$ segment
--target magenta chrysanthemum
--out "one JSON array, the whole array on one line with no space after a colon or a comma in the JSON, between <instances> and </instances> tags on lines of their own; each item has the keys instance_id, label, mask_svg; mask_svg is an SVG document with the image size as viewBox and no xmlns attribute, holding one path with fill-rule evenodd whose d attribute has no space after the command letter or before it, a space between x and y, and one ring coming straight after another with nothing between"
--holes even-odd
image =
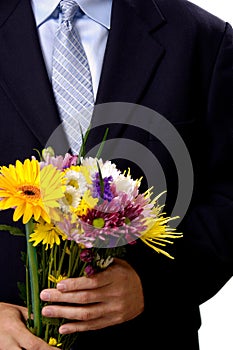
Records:
<instances>
[{"instance_id":1,"label":"magenta chrysanthemum","mask_svg":"<svg viewBox=\"0 0 233 350\"><path fill-rule=\"evenodd\" d=\"M80 259L85 262L92 262L94 258L94 254L92 250L90 249L83 249L81 253L80 254Z\"/></svg>"},{"instance_id":2,"label":"magenta chrysanthemum","mask_svg":"<svg viewBox=\"0 0 233 350\"><path fill-rule=\"evenodd\" d=\"M128 196L125 194L121 196L114 198L111 202L105 201L95 209L88 210L87 214L82 216L81 221L81 225L86 236L90 236L96 238L95 244L107 247L111 247L124 245L136 240L140 236L140 232L144 231L146 227L144 214L142 214L144 209L139 203L135 203L129 200Z\"/></svg>"}]
</instances>

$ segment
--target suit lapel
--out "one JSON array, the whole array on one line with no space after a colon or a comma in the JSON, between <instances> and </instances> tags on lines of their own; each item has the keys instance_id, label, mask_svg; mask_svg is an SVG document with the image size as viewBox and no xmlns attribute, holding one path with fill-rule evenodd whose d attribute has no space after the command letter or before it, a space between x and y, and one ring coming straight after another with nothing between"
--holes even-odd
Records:
<instances>
[{"instance_id":1,"label":"suit lapel","mask_svg":"<svg viewBox=\"0 0 233 350\"><path fill-rule=\"evenodd\" d=\"M152 0L143 1L139 0L115 0L113 3L111 25L104 61L103 68L97 98L97 104L101 103L114 101L138 103L150 80L151 74L156 70L161 59L164 53L164 48L158 43L154 37L156 30L165 23L165 20Z\"/></svg>"},{"instance_id":2,"label":"suit lapel","mask_svg":"<svg viewBox=\"0 0 233 350\"><path fill-rule=\"evenodd\" d=\"M0 3L0 37L1 47L0 70L0 83L24 121L43 145L45 145L51 133L56 129L60 122L51 86L47 74L42 55L30 2L30 0L9 0ZM96 104L107 102L129 102L139 104L141 99L150 80L151 75L155 72L164 54L164 50L154 37L157 29L166 22L152 0L144 2L140 0L113 0L111 27L97 96ZM65 139L64 132L60 129L59 138ZM65 150L67 145L65 140Z\"/></svg>"},{"instance_id":3,"label":"suit lapel","mask_svg":"<svg viewBox=\"0 0 233 350\"><path fill-rule=\"evenodd\" d=\"M50 82L48 78L38 38L34 18L29 0L9 0L0 3L0 37L1 47L0 70L0 83L20 115L42 145L45 145L51 133L56 129L60 122L57 111Z\"/></svg>"}]
</instances>

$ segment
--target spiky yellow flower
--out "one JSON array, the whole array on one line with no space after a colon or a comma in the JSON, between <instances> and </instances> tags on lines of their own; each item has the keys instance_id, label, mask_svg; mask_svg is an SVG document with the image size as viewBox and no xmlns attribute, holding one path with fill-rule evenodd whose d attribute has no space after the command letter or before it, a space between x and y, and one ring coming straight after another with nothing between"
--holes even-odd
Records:
<instances>
[{"instance_id":1,"label":"spiky yellow flower","mask_svg":"<svg viewBox=\"0 0 233 350\"><path fill-rule=\"evenodd\" d=\"M159 213L161 208L157 207L156 206L153 210L156 217L149 218L147 222L147 229L141 234L140 239L146 244L153 249L158 253L161 253L172 259L175 259L170 254L160 247L164 247L168 244L174 244L170 239L178 238L183 236L182 233L177 232L167 224L171 220L177 219L179 217L166 217L163 213Z\"/></svg>"},{"instance_id":2,"label":"spiky yellow flower","mask_svg":"<svg viewBox=\"0 0 233 350\"><path fill-rule=\"evenodd\" d=\"M52 282L57 284L58 283L68 278L69 277L65 276L59 275L57 278L50 274L48 277L48 280Z\"/></svg>"},{"instance_id":3,"label":"spiky yellow flower","mask_svg":"<svg viewBox=\"0 0 233 350\"><path fill-rule=\"evenodd\" d=\"M48 248L48 247L52 248L54 244L59 245L60 245L61 239L66 241L67 237L57 226L50 223L45 222L44 220L40 220L35 226L34 231L30 236L29 242L34 242L32 246L37 246L38 244L42 242L42 244L46 246L45 250L49 249Z\"/></svg>"},{"instance_id":4,"label":"spiky yellow flower","mask_svg":"<svg viewBox=\"0 0 233 350\"><path fill-rule=\"evenodd\" d=\"M62 175L56 168L51 165L46 166L40 171L40 165L38 161L34 159L26 159L22 164L18 159L14 165L9 165L9 167L3 166L0 169L0 209L4 210L5 209L13 208L14 210L13 220L18 221L22 216L24 225L34 216L36 222L41 216L45 221L50 222L50 209L53 209L59 206L58 199L63 198L63 188L61 184L62 179Z\"/></svg>"}]
</instances>

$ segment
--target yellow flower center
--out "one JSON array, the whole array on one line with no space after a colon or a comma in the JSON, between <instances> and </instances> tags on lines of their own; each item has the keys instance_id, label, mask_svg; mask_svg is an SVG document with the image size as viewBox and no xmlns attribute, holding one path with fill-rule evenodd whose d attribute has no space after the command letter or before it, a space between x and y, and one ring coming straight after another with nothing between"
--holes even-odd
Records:
<instances>
[{"instance_id":1,"label":"yellow flower center","mask_svg":"<svg viewBox=\"0 0 233 350\"><path fill-rule=\"evenodd\" d=\"M17 188L18 192L28 198L39 199L41 198L41 193L39 188L35 186L29 185L24 185Z\"/></svg>"},{"instance_id":2,"label":"yellow flower center","mask_svg":"<svg viewBox=\"0 0 233 350\"><path fill-rule=\"evenodd\" d=\"M69 193L65 193L65 197L68 204L68 205L72 205L73 201L73 196Z\"/></svg>"},{"instance_id":3,"label":"yellow flower center","mask_svg":"<svg viewBox=\"0 0 233 350\"><path fill-rule=\"evenodd\" d=\"M79 189L79 184L77 180L73 179L72 179L68 182L68 186L69 185L77 189Z\"/></svg>"},{"instance_id":4,"label":"yellow flower center","mask_svg":"<svg viewBox=\"0 0 233 350\"><path fill-rule=\"evenodd\" d=\"M129 225L131 222L131 221L127 216L125 219L125 224Z\"/></svg>"},{"instance_id":5,"label":"yellow flower center","mask_svg":"<svg viewBox=\"0 0 233 350\"><path fill-rule=\"evenodd\" d=\"M95 218L93 221L93 226L98 229L100 229L104 227L105 226L105 222L103 218Z\"/></svg>"}]
</instances>

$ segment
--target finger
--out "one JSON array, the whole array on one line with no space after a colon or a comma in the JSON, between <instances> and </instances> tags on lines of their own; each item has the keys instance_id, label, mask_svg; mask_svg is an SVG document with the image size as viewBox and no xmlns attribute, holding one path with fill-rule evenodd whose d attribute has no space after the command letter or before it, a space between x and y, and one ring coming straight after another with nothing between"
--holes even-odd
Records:
<instances>
[{"instance_id":1,"label":"finger","mask_svg":"<svg viewBox=\"0 0 233 350\"><path fill-rule=\"evenodd\" d=\"M11 349L12 350L21 350L21 348L17 341L11 338L5 339L0 338L0 350L7 350Z\"/></svg>"},{"instance_id":2,"label":"finger","mask_svg":"<svg viewBox=\"0 0 233 350\"><path fill-rule=\"evenodd\" d=\"M101 303L102 304L97 304L87 306L89 307L67 306L63 306L51 305L47 306L42 309L42 315L47 317L56 318L64 318L72 320L75 320L86 321L103 317L107 313L107 309L106 305Z\"/></svg>"},{"instance_id":3,"label":"finger","mask_svg":"<svg viewBox=\"0 0 233 350\"><path fill-rule=\"evenodd\" d=\"M31 350L45 350L58 349L50 346L41 339L34 337L36 338L32 340L28 343L23 342L23 343L20 348L20 349Z\"/></svg>"},{"instance_id":4,"label":"finger","mask_svg":"<svg viewBox=\"0 0 233 350\"><path fill-rule=\"evenodd\" d=\"M27 320L28 316L28 312L27 308L22 306L13 304L5 303L4 302L4 306L7 307L7 305L10 309L14 308L18 310L25 320Z\"/></svg>"},{"instance_id":5,"label":"finger","mask_svg":"<svg viewBox=\"0 0 233 350\"><path fill-rule=\"evenodd\" d=\"M55 289L46 289L41 292L40 296L43 301L46 301L58 303L62 302L66 303L87 304L103 301L103 295L95 290L92 293L90 290L82 291L69 292L63 293Z\"/></svg>"},{"instance_id":6,"label":"finger","mask_svg":"<svg viewBox=\"0 0 233 350\"><path fill-rule=\"evenodd\" d=\"M22 326L20 331L20 328L17 329L18 333L16 336L18 337L15 339L20 339L20 349L22 348L28 350L51 350L51 346L50 346L45 342L41 339L32 334L28 329Z\"/></svg>"},{"instance_id":7,"label":"finger","mask_svg":"<svg viewBox=\"0 0 233 350\"><path fill-rule=\"evenodd\" d=\"M14 345L9 344L11 345L6 345L6 346L5 348L3 344L3 347L1 344L0 347L1 345L0 349L3 350L10 350L8 349L13 350L21 350L22 348L18 345L12 344Z\"/></svg>"},{"instance_id":8,"label":"finger","mask_svg":"<svg viewBox=\"0 0 233 350\"><path fill-rule=\"evenodd\" d=\"M57 289L62 292L74 291L79 290L94 289L102 287L108 284L109 282L107 278L106 280L104 273L106 271L103 271L99 273L89 277L84 277L86 276L75 278L70 278L62 281L57 284Z\"/></svg>"},{"instance_id":9,"label":"finger","mask_svg":"<svg viewBox=\"0 0 233 350\"><path fill-rule=\"evenodd\" d=\"M97 319L91 320L87 322L82 321L78 322L67 323L63 325L59 328L59 333L64 334L69 334L78 332L91 331L100 329L111 326L114 324L120 323L120 320L119 322L115 321L114 322L109 318L99 318L101 319Z\"/></svg>"}]
</instances>

